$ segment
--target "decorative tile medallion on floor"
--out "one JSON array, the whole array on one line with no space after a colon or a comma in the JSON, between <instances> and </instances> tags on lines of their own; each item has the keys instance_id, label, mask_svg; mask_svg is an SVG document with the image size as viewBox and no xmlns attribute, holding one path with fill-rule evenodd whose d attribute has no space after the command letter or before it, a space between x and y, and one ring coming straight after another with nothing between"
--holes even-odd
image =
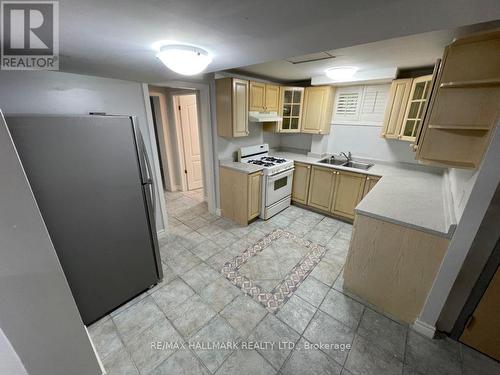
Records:
<instances>
[{"instance_id":1,"label":"decorative tile medallion on floor","mask_svg":"<svg viewBox=\"0 0 500 375\"><path fill-rule=\"evenodd\" d=\"M247 294L266 307L269 312L276 313L291 296L301 283L319 262L324 255L326 250L323 246L313 243L281 229L277 229L267 235L223 266L221 272L225 277Z\"/></svg>"}]
</instances>

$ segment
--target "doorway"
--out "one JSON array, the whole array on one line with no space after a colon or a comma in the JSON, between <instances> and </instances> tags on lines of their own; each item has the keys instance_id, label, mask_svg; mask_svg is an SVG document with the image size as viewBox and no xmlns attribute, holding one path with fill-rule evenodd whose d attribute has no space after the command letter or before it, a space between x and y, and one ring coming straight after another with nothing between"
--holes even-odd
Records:
<instances>
[{"instance_id":1,"label":"doorway","mask_svg":"<svg viewBox=\"0 0 500 375\"><path fill-rule=\"evenodd\" d=\"M183 94L181 95L173 95L173 99L175 115L176 132L181 156L181 168L184 174L183 191L187 190L189 191L203 189L203 178L199 130L199 116L198 112L197 99L195 94Z\"/></svg>"},{"instance_id":2,"label":"doorway","mask_svg":"<svg viewBox=\"0 0 500 375\"><path fill-rule=\"evenodd\" d=\"M159 160L164 189L167 193L179 191L186 192L195 192L202 197L206 197L205 175L206 163L203 152L203 141L201 137L199 98L199 90L167 87L149 86L149 94L153 120L153 124L159 155Z\"/></svg>"}]
</instances>

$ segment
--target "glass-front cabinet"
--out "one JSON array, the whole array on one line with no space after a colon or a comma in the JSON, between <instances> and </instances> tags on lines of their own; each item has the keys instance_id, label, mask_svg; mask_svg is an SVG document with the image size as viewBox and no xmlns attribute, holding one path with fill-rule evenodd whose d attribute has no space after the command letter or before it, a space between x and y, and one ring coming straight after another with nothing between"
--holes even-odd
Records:
<instances>
[{"instance_id":1,"label":"glass-front cabinet","mask_svg":"<svg viewBox=\"0 0 500 375\"><path fill-rule=\"evenodd\" d=\"M303 105L304 89L303 87L288 87L282 86L280 89L280 99L279 114L282 118L282 121L278 125L278 132L289 133L298 133L301 129L301 118Z\"/></svg>"},{"instance_id":2,"label":"glass-front cabinet","mask_svg":"<svg viewBox=\"0 0 500 375\"><path fill-rule=\"evenodd\" d=\"M401 130L399 139L409 141L415 141L416 134L424 115L424 110L429 96L430 86L431 88L432 75L426 75L413 79L412 86L408 102L406 107L406 111Z\"/></svg>"}]
</instances>

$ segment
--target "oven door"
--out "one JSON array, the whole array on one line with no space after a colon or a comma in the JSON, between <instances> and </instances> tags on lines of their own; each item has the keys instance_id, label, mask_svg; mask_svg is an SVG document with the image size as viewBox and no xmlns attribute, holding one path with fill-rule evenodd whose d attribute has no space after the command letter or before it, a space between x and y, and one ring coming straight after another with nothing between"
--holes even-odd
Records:
<instances>
[{"instance_id":1,"label":"oven door","mask_svg":"<svg viewBox=\"0 0 500 375\"><path fill-rule=\"evenodd\" d=\"M267 207L291 195L292 189L292 180L294 167L290 169L282 172L275 175L267 176L266 181L266 190L265 206Z\"/></svg>"}]
</instances>

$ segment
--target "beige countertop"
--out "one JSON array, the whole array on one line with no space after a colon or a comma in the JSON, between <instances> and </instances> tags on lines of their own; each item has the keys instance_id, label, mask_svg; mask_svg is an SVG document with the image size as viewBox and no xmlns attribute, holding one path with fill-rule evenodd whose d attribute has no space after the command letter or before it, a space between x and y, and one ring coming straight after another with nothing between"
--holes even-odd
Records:
<instances>
[{"instance_id":1,"label":"beige countertop","mask_svg":"<svg viewBox=\"0 0 500 375\"><path fill-rule=\"evenodd\" d=\"M449 192L442 170L435 168L430 168L404 163L390 164L374 161L355 159L376 164L367 171L319 163L322 158L311 157L303 154L287 152L271 152L273 156L283 157L296 161L334 169L343 170L370 175L376 175L382 177L366 197L360 202L356 208L357 213L413 228L419 230L445 237L451 237L456 226L450 205Z\"/></svg>"}]
</instances>

